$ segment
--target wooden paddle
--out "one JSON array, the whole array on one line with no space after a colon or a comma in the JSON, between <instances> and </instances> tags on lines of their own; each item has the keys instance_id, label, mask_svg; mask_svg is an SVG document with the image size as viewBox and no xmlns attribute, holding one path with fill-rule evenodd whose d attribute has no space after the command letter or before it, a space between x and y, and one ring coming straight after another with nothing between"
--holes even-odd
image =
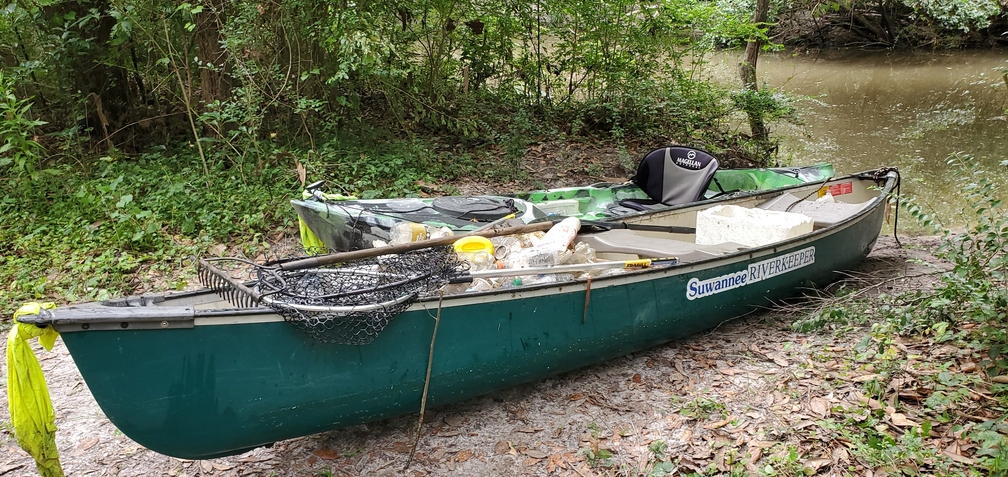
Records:
<instances>
[{"instance_id":1,"label":"wooden paddle","mask_svg":"<svg viewBox=\"0 0 1008 477\"><path fill-rule=\"evenodd\" d=\"M481 236L489 238L501 236L522 234L548 230L560 220L531 223L526 225L507 227L496 227L482 228L468 233L395 245L328 254L279 263L275 266L280 270L289 271L316 268L326 265L385 255L396 254L438 246L450 245L459 239L466 236ZM695 233L695 228L685 227L636 224L620 222L581 221L581 233L588 233L622 228L626 229L686 234Z\"/></svg>"},{"instance_id":2,"label":"wooden paddle","mask_svg":"<svg viewBox=\"0 0 1008 477\"><path fill-rule=\"evenodd\" d=\"M466 236L482 236L487 238L508 235L522 234L549 230L555 222L541 222L527 225L510 227L482 229L470 233L412 242L384 247L380 247L328 254L305 258L277 264L277 268L285 271L300 270L338 263L385 255L396 254L438 246L450 245L459 239Z\"/></svg>"}]
</instances>

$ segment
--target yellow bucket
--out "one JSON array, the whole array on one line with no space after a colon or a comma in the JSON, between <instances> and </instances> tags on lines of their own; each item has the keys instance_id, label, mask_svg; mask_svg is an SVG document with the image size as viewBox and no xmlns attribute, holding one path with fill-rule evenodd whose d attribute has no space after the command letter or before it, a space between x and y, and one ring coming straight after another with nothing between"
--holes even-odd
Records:
<instances>
[{"instance_id":1,"label":"yellow bucket","mask_svg":"<svg viewBox=\"0 0 1008 477\"><path fill-rule=\"evenodd\" d=\"M475 254L481 252L486 252L492 257L494 253L494 247L490 240L484 237L478 236L466 236L454 242L454 248L457 254Z\"/></svg>"}]
</instances>

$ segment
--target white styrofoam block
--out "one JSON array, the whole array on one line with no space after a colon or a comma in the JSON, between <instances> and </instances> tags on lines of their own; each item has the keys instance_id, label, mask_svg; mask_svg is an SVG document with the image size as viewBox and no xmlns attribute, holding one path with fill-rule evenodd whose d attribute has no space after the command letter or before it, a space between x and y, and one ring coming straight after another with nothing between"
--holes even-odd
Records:
<instances>
[{"instance_id":1,"label":"white styrofoam block","mask_svg":"<svg viewBox=\"0 0 1008 477\"><path fill-rule=\"evenodd\" d=\"M778 242L813 231L813 219L802 214L741 207L732 205L723 205L710 208L697 213L696 236L696 244L707 245L728 242L734 242L753 247Z\"/></svg>"}]
</instances>

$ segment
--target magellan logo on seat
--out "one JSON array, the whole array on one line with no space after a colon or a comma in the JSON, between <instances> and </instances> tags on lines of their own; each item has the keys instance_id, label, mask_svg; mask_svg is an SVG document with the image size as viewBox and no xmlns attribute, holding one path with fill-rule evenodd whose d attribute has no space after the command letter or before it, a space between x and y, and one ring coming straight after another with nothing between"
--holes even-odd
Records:
<instances>
[{"instance_id":1,"label":"magellan logo on seat","mask_svg":"<svg viewBox=\"0 0 1008 477\"><path fill-rule=\"evenodd\" d=\"M675 163L680 166L692 169L701 169L702 165L700 161L692 158L686 158L678 157L675 159Z\"/></svg>"}]
</instances>

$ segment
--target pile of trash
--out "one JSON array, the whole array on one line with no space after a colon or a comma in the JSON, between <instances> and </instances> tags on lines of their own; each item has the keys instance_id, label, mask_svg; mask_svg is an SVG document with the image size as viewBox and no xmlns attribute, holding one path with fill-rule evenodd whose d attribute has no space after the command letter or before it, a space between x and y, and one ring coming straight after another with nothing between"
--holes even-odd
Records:
<instances>
[{"instance_id":1,"label":"pile of trash","mask_svg":"<svg viewBox=\"0 0 1008 477\"><path fill-rule=\"evenodd\" d=\"M585 242L574 242L581 225L578 218L568 217L557 223L547 231L485 238L477 235L469 235L462 237L453 244L457 254L469 264L469 271L530 269L529 275L507 276L487 278L474 278L471 283L447 285L446 293L457 293L517 287L539 284L571 281L587 274L597 276L606 271L588 270L580 272L549 273L546 269L560 265L596 263L595 251ZM455 235L447 228L438 228L416 223L399 223L392 230L389 245L394 245Z\"/></svg>"}]
</instances>

